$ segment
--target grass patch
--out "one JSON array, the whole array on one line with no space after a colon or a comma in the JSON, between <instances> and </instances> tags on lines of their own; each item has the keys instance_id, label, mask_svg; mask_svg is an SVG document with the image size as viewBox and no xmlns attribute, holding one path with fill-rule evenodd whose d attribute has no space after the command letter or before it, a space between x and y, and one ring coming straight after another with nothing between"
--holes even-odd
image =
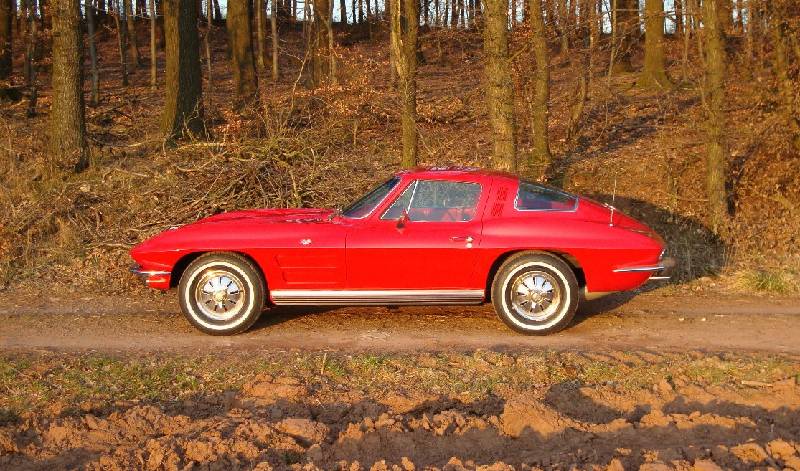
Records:
<instances>
[{"instance_id":1,"label":"grass patch","mask_svg":"<svg viewBox=\"0 0 800 471\"><path fill-rule=\"evenodd\" d=\"M740 291L751 292L754 290L762 293L783 294L791 294L800 291L796 277L787 271L777 270L745 270L734 275L733 284L736 289Z\"/></svg>"},{"instance_id":2,"label":"grass patch","mask_svg":"<svg viewBox=\"0 0 800 471\"><path fill-rule=\"evenodd\" d=\"M24 411L45 409L57 403L65 410L78 410L88 400L95 408L121 401L167 404L196 396L214 396L229 390L238 390L262 373L296 377L321 396L337 397L343 390L358 391L376 398L391 391L439 395L474 401L493 395L507 396L530 390L542 390L566 381L587 385L611 384L625 390L648 388L666 378L679 378L703 385L740 385L742 380L770 382L798 375L800 364L788 358L766 355L756 356L677 354L652 355L645 361L634 352L619 353L617 358L568 352L537 352L514 354L480 351L471 353L409 354L377 355L369 353L355 355L325 354L324 370L320 353L263 353L256 355L240 353L225 355L192 357L176 356L117 356L98 354L8 354L0 357L0 424L16 422Z\"/></svg>"}]
</instances>

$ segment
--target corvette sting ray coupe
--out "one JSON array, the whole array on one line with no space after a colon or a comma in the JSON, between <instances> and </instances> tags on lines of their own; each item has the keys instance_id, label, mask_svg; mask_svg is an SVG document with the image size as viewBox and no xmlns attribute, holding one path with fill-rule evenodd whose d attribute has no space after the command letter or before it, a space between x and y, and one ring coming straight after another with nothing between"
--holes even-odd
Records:
<instances>
[{"instance_id":1,"label":"corvette sting ray coupe","mask_svg":"<svg viewBox=\"0 0 800 471\"><path fill-rule=\"evenodd\" d=\"M475 304L491 302L500 318L513 330L526 334L547 334L561 330L570 324L580 299L639 287L652 278L661 278L674 262L665 256L665 242L646 225L606 205L506 173L471 168L451 167L401 171L343 209L255 209L220 214L162 232L134 247L130 253L136 263L131 269L151 288L163 290L177 288L181 308L187 319L201 331L218 336L246 331L257 320L266 306L299 305L380 305Z\"/></svg>"}]
</instances>

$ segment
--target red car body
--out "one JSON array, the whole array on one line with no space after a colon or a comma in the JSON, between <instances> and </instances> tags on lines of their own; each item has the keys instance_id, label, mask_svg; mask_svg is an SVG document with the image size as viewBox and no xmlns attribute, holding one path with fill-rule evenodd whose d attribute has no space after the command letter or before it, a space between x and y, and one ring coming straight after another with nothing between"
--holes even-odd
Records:
<instances>
[{"instance_id":1,"label":"red car body","mask_svg":"<svg viewBox=\"0 0 800 471\"><path fill-rule=\"evenodd\" d=\"M330 209L256 209L221 214L160 233L131 249L131 255L138 265L135 270L149 287L164 290L176 286L185 267L195 258L207 252L234 252L252 259L263 274L270 304L329 304L480 303L488 298L493 274L504 259L520 251L550 252L569 263L587 294L636 289L664 267L664 241L646 225L607 206L576 196L571 204L524 211L516 208L520 179L512 174L468 168L436 168L405 171L396 174L397 183L375 208L361 218L349 217ZM380 217L405 190L419 180L441 180L479 184L480 191L476 204L469 215L435 222L410 222Z\"/></svg>"}]
</instances>

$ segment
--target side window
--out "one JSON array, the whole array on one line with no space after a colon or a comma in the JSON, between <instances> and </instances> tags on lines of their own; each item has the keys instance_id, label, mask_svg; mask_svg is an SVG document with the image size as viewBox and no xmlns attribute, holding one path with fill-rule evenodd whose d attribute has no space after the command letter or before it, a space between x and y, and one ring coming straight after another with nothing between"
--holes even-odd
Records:
<instances>
[{"instance_id":1,"label":"side window","mask_svg":"<svg viewBox=\"0 0 800 471\"><path fill-rule=\"evenodd\" d=\"M482 187L476 183L457 182L438 180L420 180L408 188L404 192L386 212L381 218L386 219L396 219L400 217L403 211L407 208L409 220L420 222L464 222L472 220L475 216L475 211Z\"/></svg>"},{"instance_id":2,"label":"side window","mask_svg":"<svg viewBox=\"0 0 800 471\"><path fill-rule=\"evenodd\" d=\"M516 210L531 211L570 211L575 209L577 204L577 197L556 189L541 185L524 181L520 181L519 188L515 204Z\"/></svg>"},{"instance_id":3,"label":"side window","mask_svg":"<svg viewBox=\"0 0 800 471\"><path fill-rule=\"evenodd\" d=\"M384 213L380 218L384 220L397 220L402 216L403 212L407 210L415 189L418 182L414 180L404 191Z\"/></svg>"}]
</instances>

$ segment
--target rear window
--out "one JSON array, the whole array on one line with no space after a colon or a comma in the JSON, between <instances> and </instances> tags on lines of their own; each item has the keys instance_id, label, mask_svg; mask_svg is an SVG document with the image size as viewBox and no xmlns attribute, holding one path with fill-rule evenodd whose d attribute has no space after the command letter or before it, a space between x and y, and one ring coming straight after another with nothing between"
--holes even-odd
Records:
<instances>
[{"instance_id":1,"label":"rear window","mask_svg":"<svg viewBox=\"0 0 800 471\"><path fill-rule=\"evenodd\" d=\"M577 208L577 197L566 192L539 184L525 181L520 181L517 197L515 203L516 210L531 211L571 211Z\"/></svg>"}]
</instances>

